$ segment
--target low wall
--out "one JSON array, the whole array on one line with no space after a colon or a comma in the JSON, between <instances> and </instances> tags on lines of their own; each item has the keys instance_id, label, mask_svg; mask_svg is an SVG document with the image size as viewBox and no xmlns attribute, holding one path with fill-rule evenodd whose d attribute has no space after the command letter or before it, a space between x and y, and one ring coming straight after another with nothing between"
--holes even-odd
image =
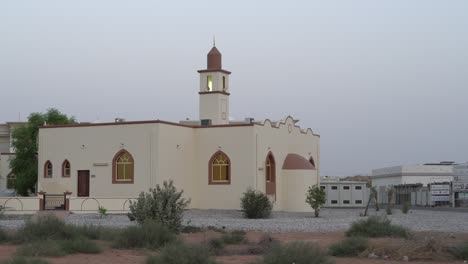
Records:
<instances>
[{"instance_id":1,"label":"low wall","mask_svg":"<svg viewBox=\"0 0 468 264\"><path fill-rule=\"evenodd\" d=\"M97 213L100 205L106 209L108 214L116 213L115 214L121 213L125 213L129 212L130 201L136 201L136 198L110 198L88 197L69 197L69 210L74 213Z\"/></svg>"},{"instance_id":2,"label":"low wall","mask_svg":"<svg viewBox=\"0 0 468 264\"><path fill-rule=\"evenodd\" d=\"M10 214L33 214L40 210L39 206L40 204L38 197L0 197L0 205L4 207L5 207L5 213Z\"/></svg>"}]
</instances>

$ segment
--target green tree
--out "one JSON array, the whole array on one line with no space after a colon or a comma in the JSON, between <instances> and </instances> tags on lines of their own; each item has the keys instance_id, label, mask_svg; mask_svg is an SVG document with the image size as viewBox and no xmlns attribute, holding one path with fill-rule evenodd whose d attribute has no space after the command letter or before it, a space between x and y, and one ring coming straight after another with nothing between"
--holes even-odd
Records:
<instances>
[{"instance_id":1,"label":"green tree","mask_svg":"<svg viewBox=\"0 0 468 264\"><path fill-rule=\"evenodd\" d=\"M54 108L50 108L44 113L33 113L29 115L27 124L14 129L12 133L12 145L15 150L16 155L11 159L10 166L12 172L16 177L15 189L19 195L27 196L31 192L36 192L35 187L37 182L38 172L37 156L38 144L37 140L39 127L45 125L58 125L76 123L75 118L73 117L69 117L58 110Z\"/></svg>"},{"instance_id":2,"label":"green tree","mask_svg":"<svg viewBox=\"0 0 468 264\"><path fill-rule=\"evenodd\" d=\"M306 195L306 202L310 205L313 210L314 208L315 217L319 217L320 208L325 204L326 200L326 194L324 189L320 188L320 186L316 185L309 187L307 192Z\"/></svg>"}]
</instances>

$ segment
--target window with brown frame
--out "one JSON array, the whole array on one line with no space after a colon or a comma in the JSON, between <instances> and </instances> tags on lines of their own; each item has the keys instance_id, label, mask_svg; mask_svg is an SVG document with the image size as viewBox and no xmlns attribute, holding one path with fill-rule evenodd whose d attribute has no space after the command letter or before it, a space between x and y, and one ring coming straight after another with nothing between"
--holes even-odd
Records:
<instances>
[{"instance_id":1,"label":"window with brown frame","mask_svg":"<svg viewBox=\"0 0 468 264\"><path fill-rule=\"evenodd\" d=\"M62 177L70 177L71 173L71 169L70 162L67 160L65 160L62 164Z\"/></svg>"},{"instance_id":2,"label":"window with brown frame","mask_svg":"<svg viewBox=\"0 0 468 264\"><path fill-rule=\"evenodd\" d=\"M214 154L210 160L209 165L209 184L230 184L231 179L230 176L230 161L228 157L224 152L220 151L219 151Z\"/></svg>"},{"instance_id":3,"label":"window with brown frame","mask_svg":"<svg viewBox=\"0 0 468 264\"><path fill-rule=\"evenodd\" d=\"M46 161L45 165L44 166L44 178L52 178L53 174L53 166L51 162L50 161Z\"/></svg>"},{"instance_id":4,"label":"window with brown frame","mask_svg":"<svg viewBox=\"0 0 468 264\"><path fill-rule=\"evenodd\" d=\"M113 180L112 178L113 183L133 183L134 181L134 160L132 156L129 152L125 150L120 150L115 156L113 160Z\"/></svg>"},{"instance_id":5,"label":"window with brown frame","mask_svg":"<svg viewBox=\"0 0 468 264\"><path fill-rule=\"evenodd\" d=\"M265 174L267 183L268 182L273 182L276 180L274 179L275 173L274 174L275 167L273 158L271 154L269 154L266 160L265 169Z\"/></svg>"}]
</instances>

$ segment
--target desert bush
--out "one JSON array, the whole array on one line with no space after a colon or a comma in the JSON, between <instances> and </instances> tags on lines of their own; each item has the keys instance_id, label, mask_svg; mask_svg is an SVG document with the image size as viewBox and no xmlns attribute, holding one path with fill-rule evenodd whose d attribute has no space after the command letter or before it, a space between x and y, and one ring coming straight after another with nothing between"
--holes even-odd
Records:
<instances>
[{"instance_id":1,"label":"desert bush","mask_svg":"<svg viewBox=\"0 0 468 264\"><path fill-rule=\"evenodd\" d=\"M10 237L8 233L4 230L0 228L0 243L4 243L9 241L10 239Z\"/></svg>"},{"instance_id":2,"label":"desert bush","mask_svg":"<svg viewBox=\"0 0 468 264\"><path fill-rule=\"evenodd\" d=\"M211 231L223 233L227 232L226 231L226 227L224 226L220 227L212 226L208 226L207 229Z\"/></svg>"},{"instance_id":3,"label":"desert bush","mask_svg":"<svg viewBox=\"0 0 468 264\"><path fill-rule=\"evenodd\" d=\"M49 257L58 257L63 256L69 254L79 253L94 254L101 252L101 250L94 241L83 238L78 239L70 240L52 240L36 241L22 245L17 249L17 255L22 256L36 257L40 256Z\"/></svg>"},{"instance_id":4,"label":"desert bush","mask_svg":"<svg viewBox=\"0 0 468 264\"><path fill-rule=\"evenodd\" d=\"M460 244L455 247L451 248L450 253L451 251L452 255L458 259L464 260L468 260L468 242L463 242L465 243Z\"/></svg>"},{"instance_id":5,"label":"desert bush","mask_svg":"<svg viewBox=\"0 0 468 264\"><path fill-rule=\"evenodd\" d=\"M203 228L195 226L190 225L186 225L182 227L180 231L183 233L195 233L202 232L203 230Z\"/></svg>"},{"instance_id":6,"label":"desert bush","mask_svg":"<svg viewBox=\"0 0 468 264\"><path fill-rule=\"evenodd\" d=\"M16 254L20 256L37 257L41 256L50 257L58 257L66 255L59 243L57 241L49 240L42 241L37 241L22 245L17 248Z\"/></svg>"},{"instance_id":7,"label":"desert bush","mask_svg":"<svg viewBox=\"0 0 468 264\"><path fill-rule=\"evenodd\" d=\"M259 191L256 191L249 188L243 195L241 199L241 207L245 217L253 219L260 218L268 218L271 214L273 206L272 204L266 195Z\"/></svg>"},{"instance_id":8,"label":"desert bush","mask_svg":"<svg viewBox=\"0 0 468 264\"><path fill-rule=\"evenodd\" d=\"M350 237L330 246L329 250L329 254L333 256L357 256L368 248L368 240L367 238L359 237Z\"/></svg>"},{"instance_id":9,"label":"desert bush","mask_svg":"<svg viewBox=\"0 0 468 264\"><path fill-rule=\"evenodd\" d=\"M280 246L280 242L275 239L270 235L267 234L262 236L258 242L254 245L250 246L248 249L248 253L251 254L257 255L264 254L272 249Z\"/></svg>"},{"instance_id":10,"label":"desert bush","mask_svg":"<svg viewBox=\"0 0 468 264\"><path fill-rule=\"evenodd\" d=\"M219 254L222 249L224 249L225 245L225 244L222 238L218 237L219 238L211 238L208 242L208 246L209 250L211 253L216 255Z\"/></svg>"},{"instance_id":11,"label":"desert bush","mask_svg":"<svg viewBox=\"0 0 468 264\"><path fill-rule=\"evenodd\" d=\"M393 225L390 220L385 217L371 216L366 219L362 219L357 221L352 224L350 228L345 232L348 237L398 237L409 238L409 231L405 228L398 225Z\"/></svg>"},{"instance_id":12,"label":"desert bush","mask_svg":"<svg viewBox=\"0 0 468 264\"><path fill-rule=\"evenodd\" d=\"M410 209L410 205L409 202L405 202L402 206L401 210L403 214L407 214L408 213Z\"/></svg>"},{"instance_id":13,"label":"desert bush","mask_svg":"<svg viewBox=\"0 0 468 264\"><path fill-rule=\"evenodd\" d=\"M22 257L15 257L8 260L1 262L3 264L48 264L50 263L45 260L39 259L29 259Z\"/></svg>"},{"instance_id":14,"label":"desert bush","mask_svg":"<svg viewBox=\"0 0 468 264\"><path fill-rule=\"evenodd\" d=\"M204 247L196 246L188 246L182 243L172 243L162 248L160 254L157 256L152 256L147 258L146 264L214 264L216 263L211 257L208 250Z\"/></svg>"},{"instance_id":15,"label":"desert bush","mask_svg":"<svg viewBox=\"0 0 468 264\"><path fill-rule=\"evenodd\" d=\"M15 241L19 243L40 240L54 239L57 240L67 239L71 239L77 236L75 229L71 226L67 226L63 221L52 215L36 217L27 220L25 224L22 228L18 230L15 236Z\"/></svg>"},{"instance_id":16,"label":"desert bush","mask_svg":"<svg viewBox=\"0 0 468 264\"><path fill-rule=\"evenodd\" d=\"M80 239L59 241L60 245L60 246L65 254L83 253L88 254L96 254L101 252L101 250L95 242L88 239L80 238L78 238Z\"/></svg>"},{"instance_id":17,"label":"desert bush","mask_svg":"<svg viewBox=\"0 0 468 264\"><path fill-rule=\"evenodd\" d=\"M228 233L224 233L221 237L221 240L226 244L239 244L245 242L246 240L245 236L246 234L245 232L240 230L236 230Z\"/></svg>"},{"instance_id":18,"label":"desert bush","mask_svg":"<svg viewBox=\"0 0 468 264\"><path fill-rule=\"evenodd\" d=\"M95 225L82 225L78 226L70 226L67 228L71 228L75 231L73 231L77 236L86 238L94 240L100 240L111 241L115 239L122 231L121 229L104 227Z\"/></svg>"},{"instance_id":19,"label":"desert bush","mask_svg":"<svg viewBox=\"0 0 468 264\"><path fill-rule=\"evenodd\" d=\"M155 189L150 189L149 193L141 192L136 202L130 201L130 212L128 216L131 221L136 221L141 224L147 220L152 220L157 221L175 231L179 231L182 227L182 221L183 211L187 208L190 203L190 199L182 198L183 190L178 192L172 181L164 181L163 186L157 185Z\"/></svg>"},{"instance_id":20,"label":"desert bush","mask_svg":"<svg viewBox=\"0 0 468 264\"><path fill-rule=\"evenodd\" d=\"M320 249L316 244L305 242L292 242L283 246L275 247L270 250L264 255L263 260L260 261L259 264L283 264L287 263L306 264L329 264L334 262L323 252Z\"/></svg>"},{"instance_id":21,"label":"desert bush","mask_svg":"<svg viewBox=\"0 0 468 264\"><path fill-rule=\"evenodd\" d=\"M176 240L176 236L174 232L170 230L159 222L149 220L138 226L132 226L128 227L118 234L115 239L113 243L113 247L118 248L145 248L156 249Z\"/></svg>"}]
</instances>

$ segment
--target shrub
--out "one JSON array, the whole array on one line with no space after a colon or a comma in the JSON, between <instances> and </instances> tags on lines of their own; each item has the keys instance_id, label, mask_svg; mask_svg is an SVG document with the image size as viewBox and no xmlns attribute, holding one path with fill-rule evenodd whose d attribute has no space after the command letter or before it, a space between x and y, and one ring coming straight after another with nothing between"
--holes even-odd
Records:
<instances>
[{"instance_id":1,"label":"shrub","mask_svg":"<svg viewBox=\"0 0 468 264\"><path fill-rule=\"evenodd\" d=\"M10 237L6 231L0 228L0 243L4 243L9 241L10 239Z\"/></svg>"},{"instance_id":2,"label":"shrub","mask_svg":"<svg viewBox=\"0 0 468 264\"><path fill-rule=\"evenodd\" d=\"M208 226L207 229L211 231L217 232L224 233L226 232L226 228L227 227L223 226L221 228L214 226Z\"/></svg>"},{"instance_id":3,"label":"shrub","mask_svg":"<svg viewBox=\"0 0 468 264\"><path fill-rule=\"evenodd\" d=\"M248 253L251 254L259 255L269 251L275 248L280 246L280 243L270 235L266 234L261 237L257 244L253 245L248 248Z\"/></svg>"},{"instance_id":4,"label":"shrub","mask_svg":"<svg viewBox=\"0 0 468 264\"><path fill-rule=\"evenodd\" d=\"M5 208L4 206L0 205L0 218L2 218L4 214Z\"/></svg>"},{"instance_id":5,"label":"shrub","mask_svg":"<svg viewBox=\"0 0 468 264\"><path fill-rule=\"evenodd\" d=\"M101 218L107 216L107 209L102 206L99 206L98 209L98 213L99 213Z\"/></svg>"},{"instance_id":6,"label":"shrub","mask_svg":"<svg viewBox=\"0 0 468 264\"><path fill-rule=\"evenodd\" d=\"M409 202L405 202L402 206L401 210L403 214L407 214L408 213L410 209L410 205Z\"/></svg>"},{"instance_id":7,"label":"shrub","mask_svg":"<svg viewBox=\"0 0 468 264\"><path fill-rule=\"evenodd\" d=\"M465 242L455 247L450 250L453 256L454 256L458 259L464 260L468 260L468 242Z\"/></svg>"},{"instance_id":8,"label":"shrub","mask_svg":"<svg viewBox=\"0 0 468 264\"><path fill-rule=\"evenodd\" d=\"M53 240L37 241L20 246L17 251L17 255L24 256L36 257L40 256L49 257L58 257L63 256L69 254L80 253L95 254L101 252L101 249L97 246L95 242L87 239L81 238L82 239L68 240Z\"/></svg>"},{"instance_id":9,"label":"shrub","mask_svg":"<svg viewBox=\"0 0 468 264\"><path fill-rule=\"evenodd\" d=\"M95 242L88 239L79 238L81 239L69 240L59 241L61 247L65 254L83 253L88 254L96 254L101 252L101 250Z\"/></svg>"},{"instance_id":10,"label":"shrub","mask_svg":"<svg viewBox=\"0 0 468 264\"><path fill-rule=\"evenodd\" d=\"M50 264L47 261L39 259L27 259L23 257L14 257L14 258L1 262L3 264Z\"/></svg>"},{"instance_id":11,"label":"shrub","mask_svg":"<svg viewBox=\"0 0 468 264\"><path fill-rule=\"evenodd\" d=\"M330 246L329 250L329 254L333 256L357 256L365 250L367 249L368 244L368 240L367 238L359 237L350 237Z\"/></svg>"},{"instance_id":12,"label":"shrub","mask_svg":"<svg viewBox=\"0 0 468 264\"><path fill-rule=\"evenodd\" d=\"M310 187L309 187L307 192L306 195L306 201L311 207L314 211L315 217L319 217L320 208L325 204L326 200L326 194L324 189L320 188L320 186L319 185L315 185Z\"/></svg>"},{"instance_id":13,"label":"shrub","mask_svg":"<svg viewBox=\"0 0 468 264\"><path fill-rule=\"evenodd\" d=\"M183 233L196 233L201 232L204 230L200 227L189 225L185 225L187 226L183 226L180 231Z\"/></svg>"},{"instance_id":14,"label":"shrub","mask_svg":"<svg viewBox=\"0 0 468 264\"><path fill-rule=\"evenodd\" d=\"M170 230L159 222L151 221L145 221L142 225L138 226L132 226L128 227L118 234L113 243L113 247L118 248L146 248L155 249L165 245L176 240L176 235Z\"/></svg>"},{"instance_id":15,"label":"shrub","mask_svg":"<svg viewBox=\"0 0 468 264\"><path fill-rule=\"evenodd\" d=\"M197 246L188 246L184 244L180 243L173 243L168 245L163 248L158 256L152 256L147 258L146 264L214 264L216 263L210 256L209 252L206 248Z\"/></svg>"},{"instance_id":16,"label":"shrub","mask_svg":"<svg viewBox=\"0 0 468 264\"><path fill-rule=\"evenodd\" d=\"M31 243L25 244L17 248L16 254L20 256L38 257L39 256L54 257L58 257L66 255L59 243L57 241L47 240L42 241L36 241Z\"/></svg>"},{"instance_id":17,"label":"shrub","mask_svg":"<svg viewBox=\"0 0 468 264\"><path fill-rule=\"evenodd\" d=\"M345 232L348 237L358 236L359 237L398 237L409 238L409 231L401 226L391 224L391 221L385 217L371 216L366 219L362 219L358 221L353 223L350 228Z\"/></svg>"},{"instance_id":18,"label":"shrub","mask_svg":"<svg viewBox=\"0 0 468 264\"><path fill-rule=\"evenodd\" d=\"M266 195L259 191L256 191L249 188L243 195L241 199L241 207L246 218L256 219L257 218L268 218L271 214L273 206L272 204Z\"/></svg>"},{"instance_id":19,"label":"shrub","mask_svg":"<svg viewBox=\"0 0 468 264\"><path fill-rule=\"evenodd\" d=\"M141 192L136 202L130 201L130 212L128 216L131 221L136 221L141 224L147 220L154 220L159 222L171 229L176 231L180 231L182 224L182 218L184 209L186 209L190 203L190 199L182 198L183 190L178 192L172 180L168 182L164 181L163 186L157 185L155 189L150 189L149 193Z\"/></svg>"},{"instance_id":20,"label":"shrub","mask_svg":"<svg viewBox=\"0 0 468 264\"><path fill-rule=\"evenodd\" d=\"M64 222L51 214L46 216L34 217L26 221L26 224L20 229L18 231L15 237L15 241L19 243L31 241L53 239L58 240L67 239L71 239L77 235L74 228L71 226L66 226Z\"/></svg>"},{"instance_id":21,"label":"shrub","mask_svg":"<svg viewBox=\"0 0 468 264\"><path fill-rule=\"evenodd\" d=\"M223 234L221 238L224 243L227 244L238 244L242 243L246 241L245 236L246 233L243 231L231 231L233 232Z\"/></svg>"},{"instance_id":22,"label":"shrub","mask_svg":"<svg viewBox=\"0 0 468 264\"><path fill-rule=\"evenodd\" d=\"M208 241L208 243L209 251L214 254L219 254L222 249L224 248L225 244L222 238L213 238Z\"/></svg>"},{"instance_id":23,"label":"shrub","mask_svg":"<svg viewBox=\"0 0 468 264\"><path fill-rule=\"evenodd\" d=\"M310 243L306 242L292 242L283 246L275 247L268 251L267 253L259 263L264 264L283 264L287 263L306 264L329 264L334 262L325 254L321 251L319 247L315 244Z\"/></svg>"}]
</instances>

